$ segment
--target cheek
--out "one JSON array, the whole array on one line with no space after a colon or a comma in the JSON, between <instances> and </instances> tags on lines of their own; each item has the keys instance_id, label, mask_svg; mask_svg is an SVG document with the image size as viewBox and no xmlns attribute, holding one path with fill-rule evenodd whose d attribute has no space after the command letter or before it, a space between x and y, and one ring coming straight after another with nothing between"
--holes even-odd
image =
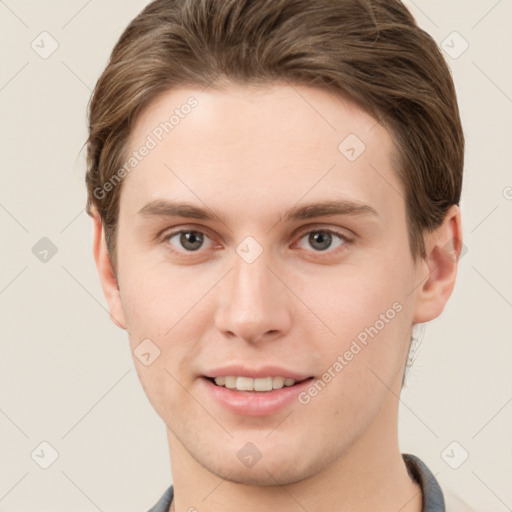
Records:
<instances>
[{"instance_id":1,"label":"cheek","mask_svg":"<svg viewBox=\"0 0 512 512\"><path fill-rule=\"evenodd\" d=\"M410 290L409 285L409 280L403 276L403 272L393 272L393 269L376 269L374 266L372 270L351 268L342 270L335 270L332 274L319 277L316 281L308 278L308 282L303 282L302 289L304 303L310 307L330 330L332 337L341 340L350 340L377 323L377 330L382 331L390 331L402 323L396 320L406 315L399 315L397 310L406 310L409 299L407 295Z\"/></svg>"},{"instance_id":2,"label":"cheek","mask_svg":"<svg viewBox=\"0 0 512 512\"><path fill-rule=\"evenodd\" d=\"M325 329L325 334L312 339L311 347L323 362L324 368L337 376L344 376L340 379L335 379L340 393L348 395L343 399L350 402L353 397L375 396L376 388L391 386L398 376L406 356L409 334L412 318L412 307L411 296L407 296L411 290L409 278L404 270L404 263L388 264L384 262L376 263L370 269L360 269L354 268L342 270L346 275L340 275L340 270L335 270L339 275L318 282L303 288L308 297L305 301L329 329Z\"/></svg>"},{"instance_id":3,"label":"cheek","mask_svg":"<svg viewBox=\"0 0 512 512\"><path fill-rule=\"evenodd\" d=\"M150 265L146 262L131 262L125 265L125 269L120 287L134 363L143 388L149 400L159 415L164 418L169 410L183 409L191 399L184 390L192 385L194 364L201 352L201 343L211 312L207 294L211 286L211 279L191 278L191 273L184 270L171 272L168 265ZM146 366L143 354L148 351L157 355L153 362Z\"/></svg>"},{"instance_id":4,"label":"cheek","mask_svg":"<svg viewBox=\"0 0 512 512\"><path fill-rule=\"evenodd\" d=\"M185 267L175 269L171 271L168 264L158 264L152 265L147 261L139 263L135 262L126 266L121 285L121 295L129 332L131 337L136 335L161 340L171 337L179 330L181 336L186 335L185 329L193 329L200 324L199 319L204 313L204 305L203 300L211 287L211 280L207 279Z\"/></svg>"},{"instance_id":5,"label":"cheek","mask_svg":"<svg viewBox=\"0 0 512 512\"><path fill-rule=\"evenodd\" d=\"M211 287L211 279L197 277L193 279L190 272L185 269L170 271L169 267L161 264L153 265L142 262L126 262L120 287L132 354L141 383L153 407L160 413L168 409L170 399L175 405L179 404L184 390L181 386L188 387L192 384L194 364L201 354L201 342L211 314L211 303L207 292ZM149 366L144 365L144 357L139 358L146 342L158 356Z\"/></svg>"},{"instance_id":6,"label":"cheek","mask_svg":"<svg viewBox=\"0 0 512 512\"><path fill-rule=\"evenodd\" d=\"M411 307L402 300L396 300L400 296L396 286L391 287L386 283L362 277L358 279L346 279L341 287L333 283L318 294L316 303L318 314L335 333L313 339L309 348L312 352L316 352L323 364L323 372L302 398L305 403L315 411L315 415L332 418L326 435L325 426L317 432L319 437L327 435L346 440L355 432L363 430L378 413L384 402L390 398L390 389L399 394L397 384L400 380L406 353L406 339L411 316ZM311 295L311 305L315 301ZM326 307L320 308L320 303Z\"/></svg>"}]
</instances>

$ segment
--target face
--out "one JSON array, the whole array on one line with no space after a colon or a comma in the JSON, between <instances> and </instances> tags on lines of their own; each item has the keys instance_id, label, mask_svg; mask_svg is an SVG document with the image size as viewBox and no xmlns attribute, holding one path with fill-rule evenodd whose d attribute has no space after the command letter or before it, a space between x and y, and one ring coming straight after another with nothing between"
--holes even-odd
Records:
<instances>
[{"instance_id":1,"label":"face","mask_svg":"<svg viewBox=\"0 0 512 512\"><path fill-rule=\"evenodd\" d=\"M399 394L412 324L420 314L415 290L422 277L409 250L403 188L393 167L394 146L389 132L355 105L342 98L315 88L275 84L254 88L227 85L221 89L175 89L157 98L138 120L130 140L130 152L139 151L140 160L122 183L117 240L119 297L108 300L120 324L127 329L138 375L152 404L168 428L170 439L205 469L234 481L269 485L294 482L317 473L367 439L378 426L388 429L397 403L389 397ZM161 128L175 110L179 109L171 130Z\"/></svg>"}]
</instances>

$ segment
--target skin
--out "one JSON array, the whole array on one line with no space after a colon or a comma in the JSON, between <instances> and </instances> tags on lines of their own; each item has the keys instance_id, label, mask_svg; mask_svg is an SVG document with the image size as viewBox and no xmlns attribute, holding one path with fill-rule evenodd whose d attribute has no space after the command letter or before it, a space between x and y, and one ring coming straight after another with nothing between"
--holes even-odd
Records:
<instances>
[{"instance_id":1,"label":"skin","mask_svg":"<svg viewBox=\"0 0 512 512\"><path fill-rule=\"evenodd\" d=\"M413 324L431 320L441 313L455 285L457 258L447 257L445 246L452 240L456 256L461 248L460 210L453 205L440 228L426 236L427 257L414 260L409 248L403 188L393 168L395 146L388 131L350 101L319 89L278 83L256 87L227 84L218 89L183 88L165 92L146 108L134 127L129 149L139 148L154 128L193 95L199 105L124 178L119 210L117 279L113 272L98 214L94 214L94 256L113 322L128 332L132 351L147 337L160 349L160 355L149 367L133 358L147 396L166 425L175 491L174 510L183 512L194 506L199 511L323 510L416 512L421 510L421 491L409 476L399 450L397 434L398 400ZM296 402L277 413L261 417L242 416L226 410L206 393L202 376L215 367L237 362L253 368L272 363L318 379L351 345L352 341L398 301L402 308L307 406ZM293 208L331 200L370 206L376 213L358 212L287 221L284 213ZM220 218L212 220L140 214L144 205L158 199L186 203L215 212ZM337 148L348 134L356 134L367 148L354 162L349 161ZM264 250L254 262L246 263L235 250L247 236L252 236ZM204 232L203 245L196 251L187 250L173 234L181 229ZM247 442L252 442L263 456L253 467L245 467L236 454ZM309 235L326 229L335 231L329 248L322 250Z\"/></svg>"}]
</instances>

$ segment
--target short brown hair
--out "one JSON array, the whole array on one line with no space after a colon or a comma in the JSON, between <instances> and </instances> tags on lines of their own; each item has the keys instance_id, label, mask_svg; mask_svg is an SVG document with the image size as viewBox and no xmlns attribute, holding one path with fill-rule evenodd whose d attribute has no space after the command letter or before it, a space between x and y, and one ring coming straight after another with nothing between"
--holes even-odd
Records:
<instances>
[{"instance_id":1,"label":"short brown hair","mask_svg":"<svg viewBox=\"0 0 512 512\"><path fill-rule=\"evenodd\" d=\"M145 7L124 31L112 52L109 63L97 83L89 105L89 137L87 143L87 211L90 215L93 207L98 211L105 227L106 242L114 268L116 261L116 231L121 183L105 193L98 193L124 164L130 133L142 110L158 95L177 86L208 86L218 77L239 84L261 84L283 82L325 88L350 98L389 129L397 149L397 173L404 187L410 246L414 257L425 255L424 233L439 226L450 206L459 203L462 184L464 141L454 86L449 69L434 40L418 26L409 11L399 0L155 0Z\"/></svg>"}]
</instances>

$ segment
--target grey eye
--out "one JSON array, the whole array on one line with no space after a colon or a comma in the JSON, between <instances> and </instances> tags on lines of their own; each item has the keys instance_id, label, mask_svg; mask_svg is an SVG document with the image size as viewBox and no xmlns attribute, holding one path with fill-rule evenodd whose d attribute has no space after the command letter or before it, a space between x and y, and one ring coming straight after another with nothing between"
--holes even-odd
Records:
<instances>
[{"instance_id":1,"label":"grey eye","mask_svg":"<svg viewBox=\"0 0 512 512\"><path fill-rule=\"evenodd\" d=\"M347 242L347 239L341 234L331 230L325 229L326 230L319 229L321 230L313 230L304 234L299 241L299 248L310 250L312 249L316 252L331 250L335 249Z\"/></svg>"},{"instance_id":2,"label":"grey eye","mask_svg":"<svg viewBox=\"0 0 512 512\"><path fill-rule=\"evenodd\" d=\"M308 237L308 241L311 246L312 247L320 251L326 250L331 246L332 242L332 234L328 232L322 231L317 231L315 232L311 232Z\"/></svg>"},{"instance_id":3,"label":"grey eye","mask_svg":"<svg viewBox=\"0 0 512 512\"><path fill-rule=\"evenodd\" d=\"M181 247L188 251L196 251L201 248L204 242L204 234L196 231L182 231L175 234L169 237L169 243L174 238L179 237L179 243Z\"/></svg>"}]
</instances>

